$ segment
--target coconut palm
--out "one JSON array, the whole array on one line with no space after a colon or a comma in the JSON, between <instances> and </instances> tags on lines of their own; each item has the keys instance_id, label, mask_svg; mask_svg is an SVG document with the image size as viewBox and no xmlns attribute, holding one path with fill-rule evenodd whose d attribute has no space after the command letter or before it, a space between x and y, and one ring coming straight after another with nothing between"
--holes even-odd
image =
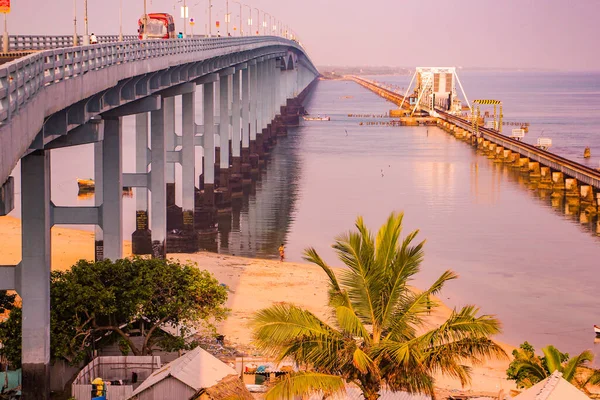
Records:
<instances>
[{"instance_id":1,"label":"coconut palm","mask_svg":"<svg viewBox=\"0 0 600 400\"><path fill-rule=\"evenodd\" d=\"M515 360L511 364L517 376L525 376L526 378L517 382L524 387L531 387L536 383L548 377L556 371L562 372L562 378L585 391L586 386L600 383L600 370L593 369L588 365L593 361L594 357L593 352L586 350L572 358L553 347L555 346L550 345L542 349L544 357L538 357L534 355L532 351L527 351L521 350L515 353Z\"/></svg>"},{"instance_id":2,"label":"coconut palm","mask_svg":"<svg viewBox=\"0 0 600 400\"><path fill-rule=\"evenodd\" d=\"M439 305L432 297L440 292L446 282L458 277L451 271L446 271L426 291L418 292L409 287L409 283L421 267L424 242L413 244L418 231L411 233L401 240L403 214L392 213L375 238L359 216L356 222L357 230L338 237L333 247L347 268L335 273L311 247L305 251L305 259L321 267L329 279L329 306L332 312L331 318L323 320L307 310L288 303L274 305L258 312L253 320L255 344L263 351L280 359L291 358L307 368L301 373L291 374L280 381L268 392L267 399L284 399L299 395L314 393L332 394L344 391L345 383L353 383L360 389L367 400L377 399L383 385L389 390L433 395L435 374L440 373L457 378L465 385L470 382L470 367L464 363L478 364L490 357L506 357L505 352L489 338L500 331L500 323L494 316L478 315L478 308L470 305L454 311L441 326L426 330L424 318Z\"/></svg>"}]
</instances>

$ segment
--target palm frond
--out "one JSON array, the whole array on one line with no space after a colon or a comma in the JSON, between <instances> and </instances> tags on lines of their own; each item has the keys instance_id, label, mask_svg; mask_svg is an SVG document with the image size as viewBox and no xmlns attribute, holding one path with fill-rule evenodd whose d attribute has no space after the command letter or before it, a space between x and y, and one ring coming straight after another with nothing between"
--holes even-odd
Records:
<instances>
[{"instance_id":1,"label":"palm frond","mask_svg":"<svg viewBox=\"0 0 600 400\"><path fill-rule=\"evenodd\" d=\"M337 323L341 330L353 336L357 336L370 343L371 338L369 333L361 321L356 315L353 310L347 307L339 306L335 308Z\"/></svg>"},{"instance_id":2,"label":"palm frond","mask_svg":"<svg viewBox=\"0 0 600 400\"><path fill-rule=\"evenodd\" d=\"M343 394L346 392L345 387L345 382L341 377L327 374L312 372L300 372L296 373L283 375L280 381L273 386L267 393L265 397L266 400L292 400L299 396L318 394L326 395Z\"/></svg>"},{"instance_id":3,"label":"palm frond","mask_svg":"<svg viewBox=\"0 0 600 400\"><path fill-rule=\"evenodd\" d=\"M389 268L392 263L395 256L399 238L402 228L403 213L395 214L397 213L391 213L385 224L383 224L378 232L375 243L376 254L375 263L382 268Z\"/></svg>"},{"instance_id":4,"label":"palm frond","mask_svg":"<svg viewBox=\"0 0 600 400\"><path fill-rule=\"evenodd\" d=\"M357 369L362 373L365 374L371 370L375 370L375 366L373 360L363 351L357 347L353 354L352 362L353 366Z\"/></svg>"},{"instance_id":5,"label":"palm frond","mask_svg":"<svg viewBox=\"0 0 600 400\"><path fill-rule=\"evenodd\" d=\"M550 345L542 349L543 354L544 352L546 365L550 374L551 374L557 370L562 372L562 364L561 355L560 351L553 346Z\"/></svg>"},{"instance_id":6,"label":"palm frond","mask_svg":"<svg viewBox=\"0 0 600 400\"><path fill-rule=\"evenodd\" d=\"M570 358L563 367L562 371L564 379L570 382L574 379L579 369L584 368L588 362L592 362L594 358L593 352L586 350L580 354L575 357Z\"/></svg>"},{"instance_id":7,"label":"palm frond","mask_svg":"<svg viewBox=\"0 0 600 400\"><path fill-rule=\"evenodd\" d=\"M255 342L260 348L267 349L277 348L282 345L286 345L299 337L310 336L321 336L325 337L338 335L337 331L328 325L310 312L291 304L284 303L271 306L256 313L253 320L252 324L254 328L254 338Z\"/></svg>"}]
</instances>

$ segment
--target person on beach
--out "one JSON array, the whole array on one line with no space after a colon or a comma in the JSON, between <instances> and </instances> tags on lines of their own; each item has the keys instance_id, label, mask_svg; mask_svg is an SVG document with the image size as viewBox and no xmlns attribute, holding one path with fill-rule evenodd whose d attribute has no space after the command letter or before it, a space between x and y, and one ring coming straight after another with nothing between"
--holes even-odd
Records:
<instances>
[{"instance_id":1,"label":"person on beach","mask_svg":"<svg viewBox=\"0 0 600 400\"><path fill-rule=\"evenodd\" d=\"M285 257L284 246L284 244L282 243L279 248L280 262L283 262Z\"/></svg>"}]
</instances>

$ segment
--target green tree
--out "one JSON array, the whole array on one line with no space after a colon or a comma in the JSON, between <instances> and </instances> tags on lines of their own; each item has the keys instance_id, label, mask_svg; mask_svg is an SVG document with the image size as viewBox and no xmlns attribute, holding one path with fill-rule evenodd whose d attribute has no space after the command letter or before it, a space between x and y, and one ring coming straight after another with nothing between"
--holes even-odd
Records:
<instances>
[{"instance_id":1,"label":"green tree","mask_svg":"<svg viewBox=\"0 0 600 400\"><path fill-rule=\"evenodd\" d=\"M11 310L8 318L0 324L0 343L2 343L2 347L0 349L0 355L4 355L12 367L16 369L21 367L21 347L22 349L21 340L21 308L17 307L11 308Z\"/></svg>"},{"instance_id":2,"label":"green tree","mask_svg":"<svg viewBox=\"0 0 600 400\"><path fill-rule=\"evenodd\" d=\"M9 294L8 291L4 290L0 290L0 315L4 313L5 311L10 310L14 307L15 297L16 299L16 294Z\"/></svg>"},{"instance_id":3,"label":"green tree","mask_svg":"<svg viewBox=\"0 0 600 400\"><path fill-rule=\"evenodd\" d=\"M535 349L526 342L519 349L513 351L513 355L514 359L509 366L507 373L508 378L516 381L519 388L528 388L548 377L556 371L561 372L563 378L577 387L585 391L588 385L594 385L600 383L600 370L593 369L589 365L594 359L593 353L587 350L572 358L566 353L562 353L552 345L542 348L543 357L535 355Z\"/></svg>"},{"instance_id":4,"label":"green tree","mask_svg":"<svg viewBox=\"0 0 600 400\"><path fill-rule=\"evenodd\" d=\"M62 358L72 363L83 360L88 356L94 341L108 333L116 334L121 347L127 347L135 355L151 354L153 346L164 344L170 351L184 348L188 345L182 338L193 327L201 323L206 327L214 329L214 323L223 319L228 311L224 306L228 293L212 275L191 265L185 265L169 260L134 258L112 261L92 262L81 260L68 271L51 273L51 348L53 358ZM129 329L141 320L145 326L145 341L138 347L130 338ZM167 337L159 330L160 326L170 326L178 329L180 338ZM20 330L13 324L9 335L20 340Z\"/></svg>"},{"instance_id":5,"label":"green tree","mask_svg":"<svg viewBox=\"0 0 600 400\"><path fill-rule=\"evenodd\" d=\"M432 286L423 292L416 292L409 287L409 283L420 270L424 242L413 244L418 231L411 233L401 240L403 214L392 214L374 237L364 224L362 218L357 218L356 231L340 236L333 246L347 268L336 274L312 248L305 250L305 259L320 266L329 278L329 307L333 310L331 323L320 319L313 313L291 304L278 304L258 312L253 320L255 344L265 352L281 359L289 357L308 367L309 371L289 375L270 388L267 399L283 399L298 395L320 392L326 394L343 392L345 383L350 382L358 386L367 400L377 399L382 385L392 390L433 395L434 385L434 374L439 372L459 379L464 385L470 381L470 369L465 363L479 364L489 357L506 357L504 351L489 338L500 331L500 322L491 315L479 315L476 307L470 305L456 311L440 326L419 334L419 328L424 329L424 318L439 305L432 299L443 287L447 281L457 278L456 273L445 271Z\"/></svg>"}]
</instances>

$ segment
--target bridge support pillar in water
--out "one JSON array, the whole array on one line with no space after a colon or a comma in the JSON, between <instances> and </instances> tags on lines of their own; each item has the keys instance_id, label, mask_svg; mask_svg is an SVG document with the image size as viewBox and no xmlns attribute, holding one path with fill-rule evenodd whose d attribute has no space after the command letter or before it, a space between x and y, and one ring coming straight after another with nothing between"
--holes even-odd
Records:
<instances>
[{"instance_id":1,"label":"bridge support pillar in water","mask_svg":"<svg viewBox=\"0 0 600 400\"><path fill-rule=\"evenodd\" d=\"M235 73L235 67L230 67L220 72L219 89L219 106L220 112L219 135L220 139L219 166L219 177L218 186L215 190L215 204L219 214L231 213L231 194L229 190L230 168L230 162L229 143L231 134L230 103L229 93L231 76Z\"/></svg>"},{"instance_id":2,"label":"bridge support pillar in water","mask_svg":"<svg viewBox=\"0 0 600 400\"><path fill-rule=\"evenodd\" d=\"M548 167L540 167L540 180L538 188L541 189L552 189L552 173L550 168Z\"/></svg>"},{"instance_id":3,"label":"bridge support pillar in water","mask_svg":"<svg viewBox=\"0 0 600 400\"><path fill-rule=\"evenodd\" d=\"M50 150L37 150L21 159L22 238L22 259L20 271L20 282L23 282L19 291L22 301L22 395L24 399L49 399L50 387L49 365L50 361L50 307L51 229L50 188Z\"/></svg>"},{"instance_id":4,"label":"bridge support pillar in water","mask_svg":"<svg viewBox=\"0 0 600 400\"><path fill-rule=\"evenodd\" d=\"M203 88L203 114L204 118L203 123L204 128L203 143L204 160L202 173L204 181L201 195L196 197L195 208L195 229L201 234L212 234L216 232L216 220L215 197L214 191L215 187L215 148L214 135L215 131L214 118L215 113L214 100L214 87L218 77L215 73L202 82Z\"/></svg>"},{"instance_id":5,"label":"bridge support pillar in water","mask_svg":"<svg viewBox=\"0 0 600 400\"><path fill-rule=\"evenodd\" d=\"M259 103L260 105L258 87L258 63L254 60L249 63L249 72L250 94L250 130L249 155L250 173L252 177L258 177L258 164L259 156L257 152L257 136L259 124Z\"/></svg>"},{"instance_id":6,"label":"bridge support pillar in water","mask_svg":"<svg viewBox=\"0 0 600 400\"><path fill-rule=\"evenodd\" d=\"M540 165L539 162L529 162L528 165L529 175L531 179L540 179L541 177Z\"/></svg>"},{"instance_id":7,"label":"bridge support pillar in water","mask_svg":"<svg viewBox=\"0 0 600 400\"><path fill-rule=\"evenodd\" d=\"M232 157L231 164L232 168L229 182L229 186L231 193L231 198L238 198L242 197L242 161L241 154L242 138L244 126L241 122L245 112L247 115L247 110L241 110L241 85L242 71L247 69L246 64L236 66L232 79L232 98Z\"/></svg>"},{"instance_id":8,"label":"bridge support pillar in water","mask_svg":"<svg viewBox=\"0 0 600 400\"><path fill-rule=\"evenodd\" d=\"M250 83L249 79L250 75L250 71L249 62L242 71L242 85L241 89L242 103L242 108L241 112L242 122L241 137L242 135L241 160L241 165L242 185L245 186L251 185L250 145L250 136L252 120L250 117L251 113L250 108L251 108Z\"/></svg>"},{"instance_id":9,"label":"bridge support pillar in water","mask_svg":"<svg viewBox=\"0 0 600 400\"><path fill-rule=\"evenodd\" d=\"M568 178L566 179L565 180L565 193L567 198L579 200L580 194L578 182L576 179L572 178Z\"/></svg>"},{"instance_id":10,"label":"bridge support pillar in water","mask_svg":"<svg viewBox=\"0 0 600 400\"><path fill-rule=\"evenodd\" d=\"M552 172L552 176L553 188L554 191L563 191L565 188L565 181L564 176L562 172Z\"/></svg>"}]
</instances>

